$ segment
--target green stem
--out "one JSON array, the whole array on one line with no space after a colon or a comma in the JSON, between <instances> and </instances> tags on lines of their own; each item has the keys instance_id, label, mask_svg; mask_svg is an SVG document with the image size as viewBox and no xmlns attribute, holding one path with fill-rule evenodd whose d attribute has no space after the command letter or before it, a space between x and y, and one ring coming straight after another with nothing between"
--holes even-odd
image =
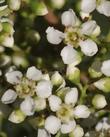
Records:
<instances>
[{"instance_id":1,"label":"green stem","mask_svg":"<svg viewBox=\"0 0 110 137\"><path fill-rule=\"evenodd\" d=\"M83 104L86 96L86 92L88 87L88 85L86 85L83 87L81 83L78 83L77 85L80 90L81 93L79 101L79 104Z\"/></svg>"}]
</instances>

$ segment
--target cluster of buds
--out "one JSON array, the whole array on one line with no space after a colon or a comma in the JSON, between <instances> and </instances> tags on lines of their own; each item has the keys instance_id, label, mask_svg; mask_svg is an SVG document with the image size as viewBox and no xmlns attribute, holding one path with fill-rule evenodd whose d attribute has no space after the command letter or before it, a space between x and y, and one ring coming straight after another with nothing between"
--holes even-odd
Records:
<instances>
[{"instance_id":1,"label":"cluster of buds","mask_svg":"<svg viewBox=\"0 0 110 137\"><path fill-rule=\"evenodd\" d=\"M6 90L1 99L2 103L7 104L13 104L14 108L15 107L11 114L10 114L8 120L14 123L20 123L25 120L26 117L32 116L36 119L35 121L39 129L38 132L38 137L46 135L49 135L46 137L48 137L52 134L54 135L59 133L64 134L71 134L71 136L80 137L82 137L84 134L83 128L78 125L75 120L76 119L84 118L88 118L90 114L91 113L89 108L85 105L81 104L77 104L79 96L78 88L74 87L66 87L66 83L64 79L59 72L56 72L51 75L51 77L47 74L43 74L40 70L33 66L28 68L26 75L23 75L20 71L16 70L10 70L10 71L6 73L6 78L8 82L12 85L10 89ZM41 113L41 117L37 114ZM14 103L17 104L14 106Z\"/></svg>"}]
</instances>

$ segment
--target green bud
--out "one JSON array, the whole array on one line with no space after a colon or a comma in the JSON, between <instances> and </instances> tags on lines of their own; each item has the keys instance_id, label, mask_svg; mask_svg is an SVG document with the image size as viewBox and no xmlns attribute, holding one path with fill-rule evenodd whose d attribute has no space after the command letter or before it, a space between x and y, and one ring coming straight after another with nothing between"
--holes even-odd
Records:
<instances>
[{"instance_id":1,"label":"green bud","mask_svg":"<svg viewBox=\"0 0 110 137\"><path fill-rule=\"evenodd\" d=\"M103 91L104 92L110 92L110 78L106 77L104 78L103 78L99 80L94 83L95 87L99 88L98 89Z\"/></svg>"},{"instance_id":2,"label":"green bud","mask_svg":"<svg viewBox=\"0 0 110 137\"><path fill-rule=\"evenodd\" d=\"M10 121L17 124L23 122L26 117L22 111L20 110L14 110L10 115L8 119Z\"/></svg>"},{"instance_id":3,"label":"green bud","mask_svg":"<svg viewBox=\"0 0 110 137\"><path fill-rule=\"evenodd\" d=\"M56 8L57 9L61 9L64 5L66 1L67 0L51 0L52 7Z\"/></svg>"},{"instance_id":4,"label":"green bud","mask_svg":"<svg viewBox=\"0 0 110 137\"><path fill-rule=\"evenodd\" d=\"M93 78L97 78L102 76L102 73L100 72L98 72L92 68L89 68L89 71L88 69L90 77Z\"/></svg>"},{"instance_id":5,"label":"green bud","mask_svg":"<svg viewBox=\"0 0 110 137\"><path fill-rule=\"evenodd\" d=\"M71 82L76 84L80 82L80 70L76 67L74 67L71 63L67 68L66 75L67 79L71 81Z\"/></svg>"},{"instance_id":6,"label":"green bud","mask_svg":"<svg viewBox=\"0 0 110 137\"><path fill-rule=\"evenodd\" d=\"M2 23L3 29L3 31L11 35L13 35L14 31L13 25L8 22L4 22Z\"/></svg>"},{"instance_id":7,"label":"green bud","mask_svg":"<svg viewBox=\"0 0 110 137\"><path fill-rule=\"evenodd\" d=\"M96 109L100 109L104 108L107 104L106 100L104 95L98 94L94 96L92 100L92 103Z\"/></svg>"}]
</instances>

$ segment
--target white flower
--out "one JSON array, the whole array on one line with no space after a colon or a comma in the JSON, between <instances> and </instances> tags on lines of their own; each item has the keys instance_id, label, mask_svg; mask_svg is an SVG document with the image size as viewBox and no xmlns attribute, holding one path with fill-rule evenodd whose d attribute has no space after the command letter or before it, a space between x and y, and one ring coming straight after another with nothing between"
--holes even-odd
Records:
<instances>
[{"instance_id":1,"label":"white flower","mask_svg":"<svg viewBox=\"0 0 110 137\"><path fill-rule=\"evenodd\" d=\"M102 0L98 6L97 7L98 12L102 14L104 14L104 15L109 17L110 15L110 1L104 0Z\"/></svg>"},{"instance_id":2,"label":"white flower","mask_svg":"<svg viewBox=\"0 0 110 137\"><path fill-rule=\"evenodd\" d=\"M48 132L52 134L56 134L59 130L61 127L61 123L60 119L52 115L48 117L47 117L45 121L45 128Z\"/></svg>"},{"instance_id":3,"label":"white flower","mask_svg":"<svg viewBox=\"0 0 110 137\"><path fill-rule=\"evenodd\" d=\"M44 98L48 98L52 93L52 87L53 87L50 81L43 80L39 82L36 87L36 93L38 96L39 97Z\"/></svg>"},{"instance_id":4,"label":"white flower","mask_svg":"<svg viewBox=\"0 0 110 137\"><path fill-rule=\"evenodd\" d=\"M58 45L57 44L61 43L61 41L62 41L64 37L64 33L60 32L62 31L57 30L52 27L48 27L46 31L47 35L47 39L49 43L50 42L52 44Z\"/></svg>"},{"instance_id":5,"label":"white flower","mask_svg":"<svg viewBox=\"0 0 110 137\"><path fill-rule=\"evenodd\" d=\"M88 39L84 41L81 40L79 43L80 47L81 47L81 51L87 56L93 56L98 52L98 48L95 42L90 39Z\"/></svg>"},{"instance_id":6,"label":"white flower","mask_svg":"<svg viewBox=\"0 0 110 137\"><path fill-rule=\"evenodd\" d=\"M65 97L65 103L68 104L72 104L74 106L76 103L78 99L78 92L77 88L70 88L72 89L68 92L67 93Z\"/></svg>"},{"instance_id":7,"label":"white flower","mask_svg":"<svg viewBox=\"0 0 110 137\"><path fill-rule=\"evenodd\" d=\"M25 116L22 111L18 110L14 110L16 111L13 111L10 115L8 119L10 121L17 124L23 122L25 118Z\"/></svg>"},{"instance_id":8,"label":"white flower","mask_svg":"<svg viewBox=\"0 0 110 137\"><path fill-rule=\"evenodd\" d=\"M77 125L75 129L73 130L72 135L75 137L83 137L84 136L84 132L83 128L78 125Z\"/></svg>"},{"instance_id":9,"label":"white flower","mask_svg":"<svg viewBox=\"0 0 110 137\"><path fill-rule=\"evenodd\" d=\"M64 47L61 52L61 56L64 63L65 64L72 64L76 65L80 63L81 59L80 55L79 54L72 46L68 45L69 46Z\"/></svg>"},{"instance_id":10,"label":"white flower","mask_svg":"<svg viewBox=\"0 0 110 137\"><path fill-rule=\"evenodd\" d=\"M13 0L10 0L9 2L9 6L12 10L16 10L15 11L19 9L21 4L21 0L15 0L17 1Z\"/></svg>"},{"instance_id":11,"label":"white flower","mask_svg":"<svg viewBox=\"0 0 110 137\"><path fill-rule=\"evenodd\" d=\"M80 32L81 30L81 33L89 36L93 34L94 34L95 31L98 26L96 23L96 21L92 20L90 20L82 24L81 28ZM100 35L100 30L99 33Z\"/></svg>"},{"instance_id":12,"label":"white flower","mask_svg":"<svg viewBox=\"0 0 110 137\"><path fill-rule=\"evenodd\" d=\"M104 75L109 76L110 76L110 60L107 60L103 62L101 67L101 71Z\"/></svg>"},{"instance_id":13,"label":"white flower","mask_svg":"<svg viewBox=\"0 0 110 137\"><path fill-rule=\"evenodd\" d=\"M63 12L62 16L61 17L62 24L65 26L75 26L76 24L77 18L74 11L71 9L70 10Z\"/></svg>"},{"instance_id":14,"label":"white flower","mask_svg":"<svg viewBox=\"0 0 110 137\"><path fill-rule=\"evenodd\" d=\"M73 131L76 125L76 124L75 120L71 120L73 121L70 121L67 123L62 124L61 127L61 133L65 134L69 133Z\"/></svg>"},{"instance_id":15,"label":"white flower","mask_svg":"<svg viewBox=\"0 0 110 137\"><path fill-rule=\"evenodd\" d=\"M58 97L54 95L51 95L48 100L49 100L49 105L51 110L54 112L58 110L59 110L60 106L62 102L62 100Z\"/></svg>"},{"instance_id":16,"label":"white flower","mask_svg":"<svg viewBox=\"0 0 110 137\"><path fill-rule=\"evenodd\" d=\"M37 137L50 137L52 136L48 133L47 132L45 129L38 129L38 133Z\"/></svg>"},{"instance_id":17,"label":"white flower","mask_svg":"<svg viewBox=\"0 0 110 137\"><path fill-rule=\"evenodd\" d=\"M5 76L6 76L7 81L12 84L17 84L21 81L20 80L22 77L23 76L21 72L19 71L10 71L12 72L7 72Z\"/></svg>"},{"instance_id":18,"label":"white flower","mask_svg":"<svg viewBox=\"0 0 110 137\"><path fill-rule=\"evenodd\" d=\"M93 104L95 108L100 109L104 108L107 104L107 102L104 95L98 94L96 95L95 95L92 101L92 105Z\"/></svg>"},{"instance_id":19,"label":"white flower","mask_svg":"<svg viewBox=\"0 0 110 137\"><path fill-rule=\"evenodd\" d=\"M41 79L42 77L42 72L35 67L33 66L31 67L29 67L26 74L26 77L33 80L37 81Z\"/></svg>"},{"instance_id":20,"label":"white flower","mask_svg":"<svg viewBox=\"0 0 110 137\"><path fill-rule=\"evenodd\" d=\"M35 110L35 106L34 101L31 97L26 97L28 98L24 98L26 99L20 104L20 108L23 113L28 116L30 116L34 114Z\"/></svg>"},{"instance_id":21,"label":"white flower","mask_svg":"<svg viewBox=\"0 0 110 137\"><path fill-rule=\"evenodd\" d=\"M90 114L90 111L87 106L83 105L79 105L75 107L74 112L74 116L77 118L88 118Z\"/></svg>"},{"instance_id":22,"label":"white flower","mask_svg":"<svg viewBox=\"0 0 110 137\"><path fill-rule=\"evenodd\" d=\"M7 92L6 90L1 99L2 103L7 104L9 104L15 101L17 97L17 93L13 90L12 89L8 89Z\"/></svg>"},{"instance_id":23,"label":"white flower","mask_svg":"<svg viewBox=\"0 0 110 137\"><path fill-rule=\"evenodd\" d=\"M9 36L5 37L5 38L2 43L3 46L8 47L13 47L14 43L14 39L13 36Z\"/></svg>"},{"instance_id":24,"label":"white flower","mask_svg":"<svg viewBox=\"0 0 110 137\"><path fill-rule=\"evenodd\" d=\"M86 13L90 13L95 10L96 6L96 0L82 0L81 3L81 8L82 12Z\"/></svg>"},{"instance_id":25,"label":"white flower","mask_svg":"<svg viewBox=\"0 0 110 137\"><path fill-rule=\"evenodd\" d=\"M46 100L42 98L35 97L34 100L35 106L35 110L38 111L44 110L46 107Z\"/></svg>"}]
</instances>

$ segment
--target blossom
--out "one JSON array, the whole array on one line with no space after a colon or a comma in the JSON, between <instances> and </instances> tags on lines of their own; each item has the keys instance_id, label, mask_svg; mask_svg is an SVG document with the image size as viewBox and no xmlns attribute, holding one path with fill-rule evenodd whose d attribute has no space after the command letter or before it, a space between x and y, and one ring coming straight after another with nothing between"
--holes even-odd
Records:
<instances>
[{"instance_id":1,"label":"blossom","mask_svg":"<svg viewBox=\"0 0 110 137\"><path fill-rule=\"evenodd\" d=\"M110 76L110 60L107 60L103 62L101 68L101 72L106 76Z\"/></svg>"}]
</instances>

